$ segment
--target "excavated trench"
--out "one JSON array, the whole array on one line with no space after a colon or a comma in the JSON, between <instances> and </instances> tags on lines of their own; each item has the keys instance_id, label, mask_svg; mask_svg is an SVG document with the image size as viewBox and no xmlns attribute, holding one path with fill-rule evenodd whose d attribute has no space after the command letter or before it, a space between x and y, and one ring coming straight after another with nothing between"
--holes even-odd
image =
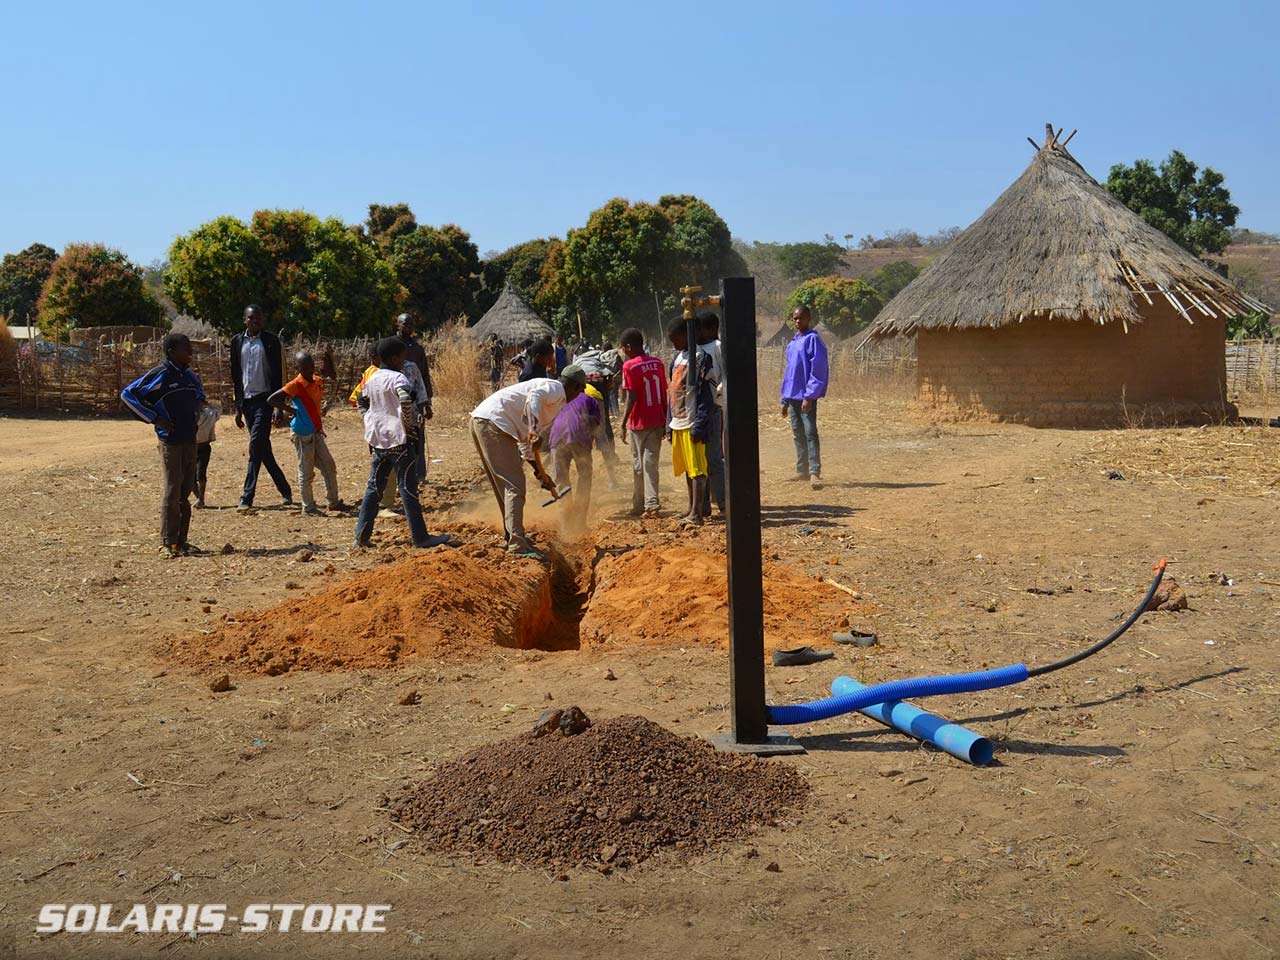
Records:
<instances>
[{"instance_id":1,"label":"excavated trench","mask_svg":"<svg viewBox=\"0 0 1280 960\"><path fill-rule=\"evenodd\" d=\"M727 594L724 555L685 543L603 546L587 538L551 547L549 563L514 561L495 545L476 544L453 551L438 551L371 568L262 610L240 611L221 618L210 633L171 637L159 649L164 658L197 666L278 675L294 671L388 668L419 657L453 658L482 656L494 647L561 652L590 647L693 645L723 646L727 641ZM821 580L786 565L771 562L764 570L765 644L771 648L815 642L876 611Z\"/></svg>"}]
</instances>

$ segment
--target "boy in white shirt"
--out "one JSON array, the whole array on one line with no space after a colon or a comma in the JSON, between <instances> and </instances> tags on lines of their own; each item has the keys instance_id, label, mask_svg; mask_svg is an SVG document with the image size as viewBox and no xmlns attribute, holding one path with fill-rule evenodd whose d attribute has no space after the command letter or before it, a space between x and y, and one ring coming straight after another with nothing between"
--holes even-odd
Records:
<instances>
[{"instance_id":1,"label":"boy in white shirt","mask_svg":"<svg viewBox=\"0 0 1280 960\"><path fill-rule=\"evenodd\" d=\"M357 521L354 546L372 547L371 537L380 499L391 471L395 470L400 495L413 543L421 549L445 544L456 545L456 540L448 535L430 536L425 525L418 496L417 457L412 438L420 428L410 383L402 371L405 362L406 344L396 336L380 341L378 349L381 368L367 378L357 402L364 412L365 439L371 450L370 476Z\"/></svg>"},{"instance_id":2,"label":"boy in white shirt","mask_svg":"<svg viewBox=\"0 0 1280 960\"><path fill-rule=\"evenodd\" d=\"M549 433L552 421L565 404L580 394L583 388L580 378L536 378L497 390L472 411L471 433L504 520L508 553L541 561L545 557L531 545L525 533L523 519L526 489L522 459L529 464L542 487L556 494L556 484L542 467L535 451L541 447L543 436Z\"/></svg>"}]
</instances>

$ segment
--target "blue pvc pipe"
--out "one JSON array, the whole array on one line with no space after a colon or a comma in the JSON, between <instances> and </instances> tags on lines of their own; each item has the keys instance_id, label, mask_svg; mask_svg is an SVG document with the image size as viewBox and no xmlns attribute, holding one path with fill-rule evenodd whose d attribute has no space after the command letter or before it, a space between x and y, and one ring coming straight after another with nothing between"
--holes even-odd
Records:
<instances>
[{"instance_id":1,"label":"blue pvc pipe","mask_svg":"<svg viewBox=\"0 0 1280 960\"><path fill-rule=\"evenodd\" d=\"M1028 668L1022 664L1014 664L993 670L954 675L910 678L882 683L810 703L767 707L769 723L775 725L792 725L828 719L876 704L918 697L980 691L1019 683L1028 679Z\"/></svg>"},{"instance_id":2,"label":"blue pvc pipe","mask_svg":"<svg viewBox=\"0 0 1280 960\"><path fill-rule=\"evenodd\" d=\"M900 701L888 701L859 709L861 713L901 732L933 745L959 759L975 765L986 765L993 759L993 746L989 740L967 729L924 711L911 704ZM850 677L837 677L832 684L833 695L839 696L869 688Z\"/></svg>"}]
</instances>

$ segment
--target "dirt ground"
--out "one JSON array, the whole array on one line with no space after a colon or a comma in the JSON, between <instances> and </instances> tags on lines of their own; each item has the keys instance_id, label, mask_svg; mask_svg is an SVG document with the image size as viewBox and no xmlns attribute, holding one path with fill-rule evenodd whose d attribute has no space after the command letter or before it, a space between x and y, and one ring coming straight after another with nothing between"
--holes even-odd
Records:
<instances>
[{"instance_id":1,"label":"dirt ground","mask_svg":"<svg viewBox=\"0 0 1280 960\"><path fill-rule=\"evenodd\" d=\"M568 877L426 853L378 808L378 796L466 750L526 728L547 704L580 704L593 718L639 713L677 732L705 737L727 729L726 654L669 620L668 643L590 636L537 649L445 645L387 668L262 672L162 656L171 638L211 636L237 611L296 604L354 574L409 557L401 523L378 521L378 550L349 554L353 518L306 518L270 507L246 518L233 512L247 441L226 423L211 462L210 510L195 513L191 538L209 553L169 562L156 556L157 455L149 429L129 421L0 419L0 708L5 746L0 784L0 957L10 935L20 957L595 957L599 956L1265 958L1280 954L1280 691L1277 616L1280 431L1241 427L1115 432L1059 431L988 425L924 426L891 401L830 401L821 412L825 489L790 484L792 441L782 420L762 419L764 541L771 561L850 589L844 615L881 636L873 649L838 648L834 662L766 671L773 704L821 697L840 673L867 680L1057 659L1104 635L1136 604L1161 556L1190 598L1190 611L1149 614L1110 650L1080 666L1014 687L934 701L935 709L995 740L997 763L974 769L855 715L795 729L809 753L789 759L814 786L800 817L686 864L661 860L608 876L576 870ZM386 935L36 936L35 915L42 903L392 903ZM458 416L432 424L429 527L456 531L498 565L494 517ZM641 525L615 515L625 501L598 476L592 555L617 567L632 547L722 547L723 526L681 535L668 520ZM355 416L343 411L329 421L345 498L358 499L367 466ZM459 566L461 585L483 609L489 580ZM531 507L546 540L556 511ZM213 673L230 672L234 690L211 693ZM292 449L278 441L280 459L292 477ZM259 505L277 502L264 474ZM834 621L809 639L826 648ZM667 505L678 496L664 471Z\"/></svg>"}]
</instances>

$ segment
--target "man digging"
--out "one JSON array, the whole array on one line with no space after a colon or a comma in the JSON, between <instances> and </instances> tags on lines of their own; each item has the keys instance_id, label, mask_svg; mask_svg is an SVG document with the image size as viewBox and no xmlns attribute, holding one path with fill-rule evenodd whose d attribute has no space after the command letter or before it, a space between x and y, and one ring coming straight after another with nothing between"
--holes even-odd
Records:
<instances>
[{"instance_id":1,"label":"man digging","mask_svg":"<svg viewBox=\"0 0 1280 960\"><path fill-rule=\"evenodd\" d=\"M523 517L526 494L526 484L522 460L529 464L542 487L554 495L557 491L555 483L542 466L537 452L557 413L584 390L585 375L571 365L559 380L538 378L515 384L495 392L472 411L471 435L502 514L508 552L521 557L542 560L545 556L534 548L526 536Z\"/></svg>"}]
</instances>

